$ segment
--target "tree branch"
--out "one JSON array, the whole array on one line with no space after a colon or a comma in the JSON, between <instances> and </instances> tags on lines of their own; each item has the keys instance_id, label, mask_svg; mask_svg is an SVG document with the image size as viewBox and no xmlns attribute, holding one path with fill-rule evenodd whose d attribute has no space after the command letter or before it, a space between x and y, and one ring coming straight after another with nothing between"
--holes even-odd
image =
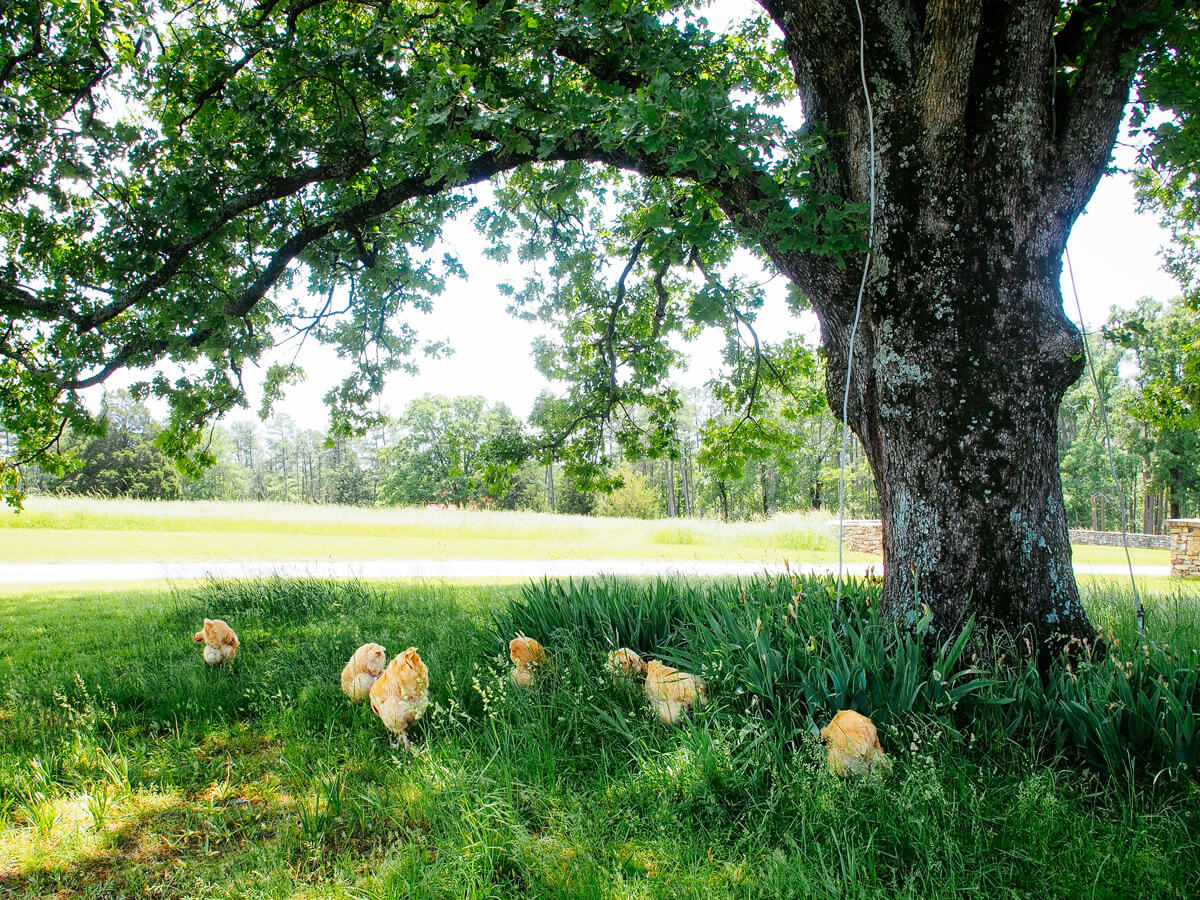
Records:
<instances>
[{"instance_id":1,"label":"tree branch","mask_svg":"<svg viewBox=\"0 0 1200 900\"><path fill-rule=\"evenodd\" d=\"M227 201L215 210L213 218L209 225L177 244L167 252L164 265L137 284L123 296L77 320L81 331L91 330L111 320L169 283L189 259L192 252L240 215L272 201L285 198L312 184L346 177L360 170L373 159L367 153L353 154L336 164L314 167L270 181L262 187Z\"/></svg>"},{"instance_id":2,"label":"tree branch","mask_svg":"<svg viewBox=\"0 0 1200 900\"><path fill-rule=\"evenodd\" d=\"M1136 52L1160 26L1156 13L1160 5L1159 0L1139 0L1133 3L1114 5L1096 3L1078 7L1059 34L1063 51L1076 49L1078 71L1073 88L1065 101L1056 104L1056 117L1059 124L1055 159L1049 182L1060 187L1043 202L1048 214L1051 209L1065 222L1073 222L1082 211L1104 172L1121 124L1138 60ZM1087 50L1081 48L1084 31L1095 35ZM1081 16L1080 24L1073 23L1076 16Z\"/></svg>"},{"instance_id":3,"label":"tree branch","mask_svg":"<svg viewBox=\"0 0 1200 900\"><path fill-rule=\"evenodd\" d=\"M981 0L934 0L927 6L921 59L917 79L917 93L921 128L921 140L930 156L940 161L962 150L966 135L965 129L971 76L975 63L978 31L981 18Z\"/></svg>"}]
</instances>

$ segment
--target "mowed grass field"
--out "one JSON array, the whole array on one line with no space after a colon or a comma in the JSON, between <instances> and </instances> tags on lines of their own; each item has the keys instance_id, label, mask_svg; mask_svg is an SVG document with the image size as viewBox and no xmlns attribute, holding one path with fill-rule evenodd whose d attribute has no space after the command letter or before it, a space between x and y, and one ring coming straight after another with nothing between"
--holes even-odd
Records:
<instances>
[{"instance_id":1,"label":"mowed grass field","mask_svg":"<svg viewBox=\"0 0 1200 900\"><path fill-rule=\"evenodd\" d=\"M206 584L178 592L152 591L0 596L0 897L184 898L664 898L1192 898L1200 875L1200 788L1183 772L1110 773L1092 768L1034 728L1007 732L974 724L943 703L940 714L903 712L881 722L882 739L896 770L890 778L840 780L827 773L817 736L803 729L779 744L763 705L746 702L729 664L753 665L752 647L729 646L725 663L713 661L710 707L680 727L665 726L648 711L637 687L602 675L604 648L557 630L542 636L558 664L530 691L509 681L504 616L525 594L519 586L392 585L273 580ZM349 703L338 690L338 671L353 649L366 639L383 642L391 653L416 644L430 669L432 707L413 731L416 754L393 751L369 707ZM1157 635L1190 655L1200 644L1196 594L1148 599ZM204 614L225 617L241 632L242 650L226 668L206 667L190 637ZM1136 662L1143 652L1131 634L1128 596L1106 589L1086 599L1113 646ZM752 634L770 588L759 582L725 591ZM608 589L670 599L671 583ZM944 676L921 668L922 693ZM769 624L775 641L792 618Z\"/></svg>"},{"instance_id":2,"label":"mowed grass field","mask_svg":"<svg viewBox=\"0 0 1200 900\"><path fill-rule=\"evenodd\" d=\"M825 513L779 515L768 521L728 524L712 520L634 520L495 511L363 508L262 503L152 502L74 498L29 497L22 513L0 512L0 562L244 561L430 559L583 559L720 560L747 562L816 562L837 560L836 527ZM1111 547L1075 547L1075 559L1080 563L1124 564L1124 551ZM1169 565L1167 551L1133 550L1134 565ZM846 561L870 561L870 555L845 553Z\"/></svg>"}]
</instances>

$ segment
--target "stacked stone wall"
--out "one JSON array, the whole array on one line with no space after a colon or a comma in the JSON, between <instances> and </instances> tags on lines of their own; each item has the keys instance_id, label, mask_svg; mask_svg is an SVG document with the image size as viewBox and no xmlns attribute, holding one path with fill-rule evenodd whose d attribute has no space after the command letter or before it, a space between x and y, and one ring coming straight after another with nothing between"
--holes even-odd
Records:
<instances>
[{"instance_id":1,"label":"stacked stone wall","mask_svg":"<svg viewBox=\"0 0 1200 900\"><path fill-rule=\"evenodd\" d=\"M882 522L878 520L846 520L843 524L843 541L845 549L849 551L877 555L882 555ZM835 521L834 528L838 527Z\"/></svg>"},{"instance_id":2,"label":"stacked stone wall","mask_svg":"<svg viewBox=\"0 0 1200 900\"><path fill-rule=\"evenodd\" d=\"M1200 577L1200 519L1175 519L1166 522L1171 541L1171 573L1173 577L1194 578Z\"/></svg>"},{"instance_id":3,"label":"stacked stone wall","mask_svg":"<svg viewBox=\"0 0 1200 900\"><path fill-rule=\"evenodd\" d=\"M846 520L843 525L844 545L846 550L882 556L882 524L880 520ZM1118 532L1108 532L1072 529L1070 533L1071 542L1078 545L1123 546L1122 534ZM1155 535L1131 533L1124 536L1130 548L1145 549L1171 549L1174 535ZM1193 539L1196 550L1200 553L1200 520L1189 520L1196 522L1197 530Z\"/></svg>"},{"instance_id":4,"label":"stacked stone wall","mask_svg":"<svg viewBox=\"0 0 1200 900\"><path fill-rule=\"evenodd\" d=\"M1121 532L1112 532L1072 529L1069 531L1071 543L1081 545L1124 546ZM1128 540L1128 547L1142 549L1170 549L1170 536L1135 533L1129 533L1123 536Z\"/></svg>"}]
</instances>

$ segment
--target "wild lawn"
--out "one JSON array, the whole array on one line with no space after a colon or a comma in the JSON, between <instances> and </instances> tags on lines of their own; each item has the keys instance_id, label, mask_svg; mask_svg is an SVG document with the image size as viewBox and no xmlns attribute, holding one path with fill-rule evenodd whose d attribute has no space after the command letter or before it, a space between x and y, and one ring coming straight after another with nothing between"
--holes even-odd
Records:
<instances>
[{"instance_id":1,"label":"wild lawn","mask_svg":"<svg viewBox=\"0 0 1200 900\"><path fill-rule=\"evenodd\" d=\"M160 502L75 498L29 497L21 514L0 513L0 562L340 560L408 559L642 559L758 561L825 561L837 559L836 531L828 526L828 514L782 515L765 522L727 524L709 520L639 520L475 510L384 509L268 503ZM869 560L867 555L849 554L846 559Z\"/></svg>"},{"instance_id":2,"label":"wild lawn","mask_svg":"<svg viewBox=\"0 0 1200 900\"><path fill-rule=\"evenodd\" d=\"M0 894L13 897L1191 897L1200 874L1200 788L1179 762L1142 769L1142 760L1198 751L1192 737L1125 716L1127 700L1104 679L1122 671L1107 663L1083 664L1049 687L973 667L965 649L941 672L919 660L906 668L903 643L871 617L874 587L855 582L840 627L829 628L829 581L687 584L610 582L480 588L281 581L207 585L190 592L0 598ZM1130 599L1114 587L1088 600L1107 633L1113 660L1130 663L1131 704L1194 697L1199 643L1197 594L1177 591L1149 599L1154 642L1143 649L1130 625ZM413 735L419 754L391 751L380 723L340 694L337 673L355 646L376 639L393 653L415 644L430 668L434 704ZM691 660L709 676L713 702L681 728L666 727L646 711L637 689L600 674L606 634L678 660ZM870 705L878 682L870 668L889 667L891 687L875 714L896 772L889 780L839 781L825 771L812 723L846 700ZM547 629L538 636L557 662L532 691L509 682L503 642L512 628ZM241 634L241 652L222 670L203 663L190 637L204 614L226 618ZM1104 753L1089 762L1088 735L1125 737L1134 775L1103 769ZM1075 741L1060 711L1073 702L1081 711L1103 710ZM1044 703L1044 721L995 700L1020 688L1025 703ZM1081 693L1107 682L1113 695L1088 698ZM1192 722L1194 707L1159 724Z\"/></svg>"},{"instance_id":3,"label":"wild lawn","mask_svg":"<svg viewBox=\"0 0 1200 900\"><path fill-rule=\"evenodd\" d=\"M273 503L164 502L76 498L30 497L22 514L0 511L0 562L130 562L430 559L585 559L720 560L735 562L825 562L837 560L836 530L827 513L782 514L764 522L727 523L711 520L638 520L474 510L385 509ZM1079 546L1073 549L1076 563L1125 565L1124 551L1118 547ZM1167 550L1132 550L1134 565L1170 565ZM878 557L846 552L846 561L872 561Z\"/></svg>"}]
</instances>

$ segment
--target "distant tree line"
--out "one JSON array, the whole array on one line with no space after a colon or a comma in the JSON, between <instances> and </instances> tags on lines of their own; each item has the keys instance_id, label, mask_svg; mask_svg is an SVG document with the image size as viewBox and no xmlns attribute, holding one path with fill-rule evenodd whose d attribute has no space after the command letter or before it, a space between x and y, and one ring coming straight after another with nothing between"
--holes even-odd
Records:
<instances>
[{"instance_id":1,"label":"distant tree line","mask_svg":"<svg viewBox=\"0 0 1200 900\"><path fill-rule=\"evenodd\" d=\"M251 500L377 506L444 505L647 518L689 516L742 520L787 511L838 508L842 428L825 403L823 360L799 341L787 341L741 364L772 366L776 379L759 379L749 370L723 384L690 394L675 430L659 458L629 457L614 433L604 441L597 460L608 476L602 482L575 477L549 446L517 463L508 450L521 434L538 434L540 402L525 423L503 404L490 404L482 397L425 395L359 438L345 439L297 426L288 415L274 415L265 422L239 421L212 429L208 446L217 462L195 478L180 473L155 444L161 427L142 403L122 392L107 397L103 435L62 438L76 456L76 468L57 475L32 470L25 473L27 490L145 499ZM1198 373L1191 371L1200 335L1194 316L1181 304L1144 300L1135 310L1118 312L1089 342L1113 444L1113 464L1123 492L1128 528L1160 534L1165 519L1200 511L1200 442L1191 395ZM1060 461L1069 522L1074 527L1114 530L1121 525L1122 498L1111 478L1102 411L1095 384L1087 374L1067 393L1059 420ZM858 440L850 437L845 474L845 504L849 517L870 517L879 514L870 471ZM650 427L633 409L623 427Z\"/></svg>"},{"instance_id":2,"label":"distant tree line","mask_svg":"<svg viewBox=\"0 0 1200 900\"><path fill-rule=\"evenodd\" d=\"M1116 310L1099 333L1088 336L1088 348L1093 359L1099 393L1089 371L1067 392L1059 416L1060 463L1069 523L1073 527L1112 530L1121 528L1122 512L1130 530L1162 534L1164 519L1200 514L1200 432L1196 393L1200 385L1200 329L1194 309L1180 300L1165 304L1145 298L1132 310ZM1105 412L1112 441L1112 461L1105 446ZM1119 490L1111 474L1114 469L1120 485Z\"/></svg>"}]
</instances>

